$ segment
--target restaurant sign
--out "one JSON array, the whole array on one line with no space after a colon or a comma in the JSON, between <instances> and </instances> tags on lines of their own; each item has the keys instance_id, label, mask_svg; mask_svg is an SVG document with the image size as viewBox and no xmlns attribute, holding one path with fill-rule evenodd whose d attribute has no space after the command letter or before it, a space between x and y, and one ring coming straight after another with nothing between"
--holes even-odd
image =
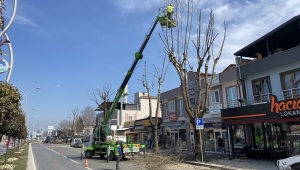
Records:
<instances>
[{"instance_id":1,"label":"restaurant sign","mask_svg":"<svg viewBox=\"0 0 300 170\"><path fill-rule=\"evenodd\" d=\"M279 101L277 101L277 97L274 95L270 95L270 109L271 113L280 114L281 117L287 117L296 116L300 116L300 99L291 99Z\"/></svg>"},{"instance_id":2,"label":"restaurant sign","mask_svg":"<svg viewBox=\"0 0 300 170\"><path fill-rule=\"evenodd\" d=\"M171 112L173 113L169 113L169 121L176 121L177 120L177 116L175 112Z\"/></svg>"}]
</instances>

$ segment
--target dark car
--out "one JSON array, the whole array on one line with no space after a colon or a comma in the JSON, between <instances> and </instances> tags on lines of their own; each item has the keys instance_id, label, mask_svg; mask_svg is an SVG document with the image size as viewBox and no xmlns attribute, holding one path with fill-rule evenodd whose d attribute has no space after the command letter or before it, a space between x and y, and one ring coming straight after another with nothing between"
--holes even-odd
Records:
<instances>
[{"instance_id":1,"label":"dark car","mask_svg":"<svg viewBox=\"0 0 300 170\"><path fill-rule=\"evenodd\" d=\"M75 140L75 143L73 145L74 148L81 148L83 143L82 142L81 140Z\"/></svg>"},{"instance_id":2,"label":"dark car","mask_svg":"<svg viewBox=\"0 0 300 170\"><path fill-rule=\"evenodd\" d=\"M47 136L45 141L43 142L46 143L53 143L55 141L49 136Z\"/></svg>"}]
</instances>

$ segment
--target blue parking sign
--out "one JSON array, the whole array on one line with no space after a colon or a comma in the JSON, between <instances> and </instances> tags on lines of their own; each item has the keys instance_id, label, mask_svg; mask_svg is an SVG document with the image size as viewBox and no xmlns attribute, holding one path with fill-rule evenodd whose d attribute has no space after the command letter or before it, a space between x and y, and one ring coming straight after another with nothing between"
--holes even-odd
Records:
<instances>
[{"instance_id":1,"label":"blue parking sign","mask_svg":"<svg viewBox=\"0 0 300 170\"><path fill-rule=\"evenodd\" d=\"M202 118L196 118L195 121L196 129L204 129L203 120Z\"/></svg>"}]
</instances>

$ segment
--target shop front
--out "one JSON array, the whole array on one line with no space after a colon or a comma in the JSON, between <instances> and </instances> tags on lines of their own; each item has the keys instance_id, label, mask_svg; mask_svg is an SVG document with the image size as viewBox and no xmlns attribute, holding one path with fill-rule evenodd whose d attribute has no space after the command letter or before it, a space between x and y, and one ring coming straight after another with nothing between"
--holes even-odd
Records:
<instances>
[{"instance_id":1,"label":"shop front","mask_svg":"<svg viewBox=\"0 0 300 170\"><path fill-rule=\"evenodd\" d=\"M234 150L238 148L251 148L264 149L272 152L275 150L287 150L287 140L286 135L291 134L300 133L300 99L297 100L295 99L283 101L277 101L276 96L270 95L270 103L265 103L256 105L252 105L235 108L222 109L222 117L223 123L227 125L229 133L230 141L230 148L234 148L231 153L235 154Z\"/></svg>"},{"instance_id":2,"label":"shop front","mask_svg":"<svg viewBox=\"0 0 300 170\"><path fill-rule=\"evenodd\" d=\"M185 120L182 120L180 121L164 122L160 125L163 127L164 131L164 136L162 140L171 141L170 147L182 147L180 148L185 149L187 148L186 139L186 124Z\"/></svg>"},{"instance_id":3,"label":"shop front","mask_svg":"<svg viewBox=\"0 0 300 170\"><path fill-rule=\"evenodd\" d=\"M220 115L213 115L207 114L203 116L204 128L204 147L206 151L217 152L218 152L218 136L220 136L224 141L226 146L228 142L228 134L226 128L221 119Z\"/></svg>"},{"instance_id":4,"label":"shop front","mask_svg":"<svg viewBox=\"0 0 300 170\"><path fill-rule=\"evenodd\" d=\"M224 139L223 140L225 144L225 146L228 145L228 134L226 128L221 119L221 114L222 104L218 103L214 103L209 106L209 112L205 114L204 114L203 118L204 126L204 147L206 151L216 152L220 151L218 149L218 136L219 136Z\"/></svg>"}]
</instances>

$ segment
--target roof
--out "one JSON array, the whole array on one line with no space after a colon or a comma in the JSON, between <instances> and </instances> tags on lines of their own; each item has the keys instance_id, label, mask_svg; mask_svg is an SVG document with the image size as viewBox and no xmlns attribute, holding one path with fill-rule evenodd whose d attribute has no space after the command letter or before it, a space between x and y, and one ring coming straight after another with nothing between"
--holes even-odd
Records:
<instances>
[{"instance_id":1,"label":"roof","mask_svg":"<svg viewBox=\"0 0 300 170\"><path fill-rule=\"evenodd\" d=\"M224 72L228 70L230 70L236 67L236 64L231 64L227 66L223 71Z\"/></svg>"},{"instance_id":2,"label":"roof","mask_svg":"<svg viewBox=\"0 0 300 170\"><path fill-rule=\"evenodd\" d=\"M255 53L260 53L265 57L269 55L267 49L267 43L265 42L268 42L269 52L272 52L272 55L275 49L282 48L285 50L297 46L300 42L299 43L300 35L300 15L299 15L292 18L276 28L258 39L248 45L240 50L234 53L235 56L242 56L256 58Z\"/></svg>"}]
</instances>

